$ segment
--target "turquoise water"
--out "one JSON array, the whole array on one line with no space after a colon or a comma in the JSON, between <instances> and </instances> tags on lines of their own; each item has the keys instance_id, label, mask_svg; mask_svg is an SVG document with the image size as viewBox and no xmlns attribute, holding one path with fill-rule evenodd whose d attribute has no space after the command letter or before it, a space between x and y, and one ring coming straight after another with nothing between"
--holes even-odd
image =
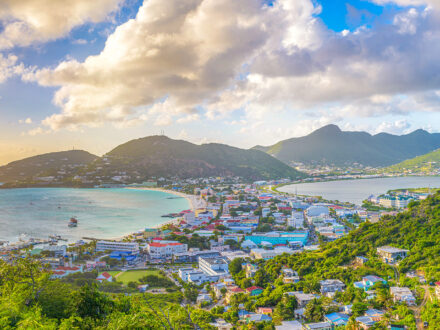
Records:
<instances>
[{"instance_id":1,"label":"turquoise water","mask_svg":"<svg viewBox=\"0 0 440 330\"><path fill-rule=\"evenodd\" d=\"M423 187L440 188L440 177L395 177L393 178L383 178L352 180L346 180L323 182L295 184L282 187L278 190L285 192L294 193L297 191L298 195L320 196L328 200L338 200L344 202L350 202L361 206L363 200L367 199L371 195L377 195L385 193L389 190L404 188L421 188Z\"/></svg>"},{"instance_id":2,"label":"turquoise water","mask_svg":"<svg viewBox=\"0 0 440 330\"><path fill-rule=\"evenodd\" d=\"M160 224L170 219L160 217L164 214L178 212L190 208L188 201L184 198L175 198L175 195L157 191L139 190L118 188L106 189L39 188L28 188L24 189L16 189L0 190L0 240L16 241L19 235L25 234L31 237L44 238L51 234L58 234L70 241L75 241L83 237L114 238ZM67 228L68 221L72 216L77 217L79 224L76 228Z\"/></svg>"}]
</instances>

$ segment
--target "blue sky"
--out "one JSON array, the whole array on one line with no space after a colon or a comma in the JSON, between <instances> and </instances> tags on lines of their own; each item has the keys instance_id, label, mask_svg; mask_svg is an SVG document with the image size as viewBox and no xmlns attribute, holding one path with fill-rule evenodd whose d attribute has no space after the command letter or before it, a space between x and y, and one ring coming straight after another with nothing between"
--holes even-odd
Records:
<instances>
[{"instance_id":1,"label":"blue sky","mask_svg":"<svg viewBox=\"0 0 440 330\"><path fill-rule=\"evenodd\" d=\"M68 149L74 146L100 155L126 140L158 133L162 130L171 137L186 139L196 143L221 142L241 147L274 143L282 139L307 134L323 125L334 123L347 130L366 130L373 134L381 131L403 134L419 128L440 131L438 63L440 32L439 8L433 0L349 0L277 0L264 7L259 0L226 1L200 0L102 0L93 4L84 0L85 6L43 8L38 0L32 0L27 7L16 8L12 0L0 14L0 132L0 164L35 154Z\"/></svg>"}]
</instances>

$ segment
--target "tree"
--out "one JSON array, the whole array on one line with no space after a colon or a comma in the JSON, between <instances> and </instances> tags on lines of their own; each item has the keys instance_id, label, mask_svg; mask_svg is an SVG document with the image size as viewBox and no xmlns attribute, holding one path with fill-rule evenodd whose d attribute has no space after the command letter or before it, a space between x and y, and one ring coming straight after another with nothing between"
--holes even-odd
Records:
<instances>
[{"instance_id":1,"label":"tree","mask_svg":"<svg viewBox=\"0 0 440 330\"><path fill-rule=\"evenodd\" d=\"M38 302L41 307L41 310L43 314L50 318L63 319L69 318L72 314L74 308L74 304L71 285L67 284L60 281L50 281L41 292L39 297Z\"/></svg>"},{"instance_id":2,"label":"tree","mask_svg":"<svg viewBox=\"0 0 440 330\"><path fill-rule=\"evenodd\" d=\"M198 294L198 292L197 288L193 285L189 285L185 288L184 293L184 297L191 302L196 302Z\"/></svg>"},{"instance_id":3,"label":"tree","mask_svg":"<svg viewBox=\"0 0 440 330\"><path fill-rule=\"evenodd\" d=\"M242 258L235 258L229 265L229 271L232 276L236 275L237 274L242 270L242 266L243 260Z\"/></svg>"},{"instance_id":4,"label":"tree","mask_svg":"<svg viewBox=\"0 0 440 330\"><path fill-rule=\"evenodd\" d=\"M322 320L325 314L325 310L322 304L322 300L314 299L308 303L305 309L304 315L308 321L313 322L318 322Z\"/></svg>"},{"instance_id":5,"label":"tree","mask_svg":"<svg viewBox=\"0 0 440 330\"><path fill-rule=\"evenodd\" d=\"M112 306L112 302L106 295L99 292L96 284L90 285L86 284L76 293L75 302L78 315L83 318L85 317L89 317L97 319L103 318L111 312Z\"/></svg>"},{"instance_id":6,"label":"tree","mask_svg":"<svg viewBox=\"0 0 440 330\"><path fill-rule=\"evenodd\" d=\"M352 306L352 314L356 317L362 316L368 308L367 304L360 302L354 302Z\"/></svg>"}]
</instances>

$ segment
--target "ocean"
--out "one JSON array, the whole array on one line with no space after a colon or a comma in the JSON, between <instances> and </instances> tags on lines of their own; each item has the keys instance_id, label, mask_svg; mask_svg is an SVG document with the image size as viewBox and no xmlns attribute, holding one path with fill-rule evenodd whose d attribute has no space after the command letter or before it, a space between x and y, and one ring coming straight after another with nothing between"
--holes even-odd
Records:
<instances>
[{"instance_id":1,"label":"ocean","mask_svg":"<svg viewBox=\"0 0 440 330\"><path fill-rule=\"evenodd\" d=\"M159 191L140 190L119 188L97 189L50 188L27 188L23 189L0 189L0 240L15 242L21 234L36 238L46 238L50 235L57 234L73 242L84 237L105 238L105 239L118 237L166 222L170 218L162 218L161 215L178 212L190 208L189 202L184 198L176 198L175 195ZM67 225L70 217L76 217L78 221L78 227L69 229Z\"/></svg>"},{"instance_id":2,"label":"ocean","mask_svg":"<svg viewBox=\"0 0 440 330\"><path fill-rule=\"evenodd\" d=\"M345 202L350 202L354 204L361 205L363 200L367 199L371 195L377 195L386 193L389 190L405 188L423 188L427 187L436 188L440 188L440 177L394 177L392 178L378 178L370 179L348 180L309 183L288 185L280 188L279 191L291 193L297 192L300 195L317 196L321 196L325 199L329 200Z\"/></svg>"}]
</instances>

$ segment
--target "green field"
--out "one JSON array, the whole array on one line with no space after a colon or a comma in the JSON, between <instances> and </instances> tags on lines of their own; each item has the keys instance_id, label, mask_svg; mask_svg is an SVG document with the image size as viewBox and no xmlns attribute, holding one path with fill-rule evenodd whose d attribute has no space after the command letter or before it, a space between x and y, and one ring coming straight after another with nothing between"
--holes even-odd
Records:
<instances>
[{"instance_id":1,"label":"green field","mask_svg":"<svg viewBox=\"0 0 440 330\"><path fill-rule=\"evenodd\" d=\"M159 270L132 270L124 272L117 277L117 281L124 282L122 283L127 284L132 281L137 281L141 278L148 275L152 275L161 276Z\"/></svg>"}]
</instances>

